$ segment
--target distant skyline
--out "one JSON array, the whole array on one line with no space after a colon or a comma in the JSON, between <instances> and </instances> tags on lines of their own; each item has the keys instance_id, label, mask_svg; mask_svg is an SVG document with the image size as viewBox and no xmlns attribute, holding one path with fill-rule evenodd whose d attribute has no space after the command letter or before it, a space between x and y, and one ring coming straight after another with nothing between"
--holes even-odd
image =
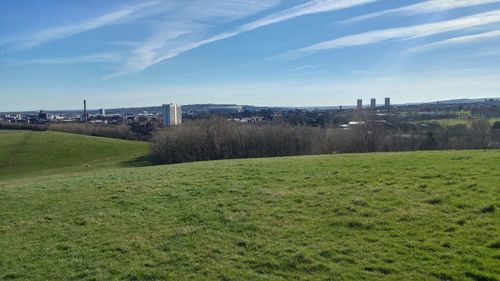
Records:
<instances>
[{"instance_id":1,"label":"distant skyline","mask_svg":"<svg viewBox=\"0 0 500 281\"><path fill-rule=\"evenodd\" d=\"M143 1L123 0L111 1L89 0L62 1L57 0L0 1L0 111L19 111L45 109L79 109L83 99L88 99L90 109L150 106L173 102L180 104L211 103L246 104L262 106L308 106L353 105L359 97L367 103L372 96L382 103L389 96L395 104L466 98L500 97L500 0L431 0L427 1L353 0L228 0L206 1L149 0Z\"/></svg>"}]
</instances>

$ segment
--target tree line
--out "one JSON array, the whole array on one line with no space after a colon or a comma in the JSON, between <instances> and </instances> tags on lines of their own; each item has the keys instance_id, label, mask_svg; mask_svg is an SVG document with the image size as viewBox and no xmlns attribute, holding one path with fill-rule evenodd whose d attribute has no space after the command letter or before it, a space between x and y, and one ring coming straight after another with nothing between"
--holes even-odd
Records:
<instances>
[{"instance_id":1,"label":"tree line","mask_svg":"<svg viewBox=\"0 0 500 281\"><path fill-rule=\"evenodd\" d=\"M305 125L293 125L287 122L240 123L219 117L189 121L179 126L174 126L163 129L155 128L142 128L133 124L129 125L106 125L82 123L54 123L44 125L0 122L0 129L41 130L49 130L88 135L133 140L146 140L151 142L150 157L154 163L162 164L224 159L287 156L324 154L427 150L500 148L500 122L496 122L493 126L486 120L474 119L467 125L441 126L436 124L420 125L393 122L389 123L379 120L360 122L346 129L335 126L316 127Z\"/></svg>"},{"instance_id":2,"label":"tree line","mask_svg":"<svg viewBox=\"0 0 500 281\"><path fill-rule=\"evenodd\" d=\"M127 125L112 125L81 123L72 122L70 123L60 123L38 124L14 123L4 122L0 122L0 129L19 130L46 131L57 131L76 134L105 137L129 140L139 140L142 138L137 134Z\"/></svg>"},{"instance_id":3,"label":"tree line","mask_svg":"<svg viewBox=\"0 0 500 281\"><path fill-rule=\"evenodd\" d=\"M475 120L468 126L464 125L448 126L433 126L429 128L408 127L410 128L395 127L383 122L367 122L361 123L348 129L336 128L304 126L295 126L284 123L245 124L229 121L222 118L213 118L205 120L199 120L157 131L152 139L151 158L155 163L175 163L223 159L325 154L425 150L448 149L473 149L500 148L500 139L495 128L490 125L488 121L482 120Z\"/></svg>"}]
</instances>

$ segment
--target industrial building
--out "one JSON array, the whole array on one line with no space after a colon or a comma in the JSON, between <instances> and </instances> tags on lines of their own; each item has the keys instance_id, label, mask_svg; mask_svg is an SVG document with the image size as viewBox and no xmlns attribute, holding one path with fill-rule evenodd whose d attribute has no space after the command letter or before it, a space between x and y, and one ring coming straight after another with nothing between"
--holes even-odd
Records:
<instances>
[{"instance_id":1,"label":"industrial building","mask_svg":"<svg viewBox=\"0 0 500 281\"><path fill-rule=\"evenodd\" d=\"M49 118L47 113L42 110L41 109L38 115L38 121L47 121Z\"/></svg>"},{"instance_id":2,"label":"industrial building","mask_svg":"<svg viewBox=\"0 0 500 281\"><path fill-rule=\"evenodd\" d=\"M163 127L166 127L174 125L180 125L182 122L182 115L181 106L176 105L175 103L170 103L172 104L163 104L162 107Z\"/></svg>"}]
</instances>

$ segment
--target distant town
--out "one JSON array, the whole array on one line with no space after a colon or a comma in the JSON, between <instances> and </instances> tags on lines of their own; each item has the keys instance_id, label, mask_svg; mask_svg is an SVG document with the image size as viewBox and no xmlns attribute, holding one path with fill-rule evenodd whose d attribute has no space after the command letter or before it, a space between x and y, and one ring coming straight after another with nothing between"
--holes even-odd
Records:
<instances>
[{"instance_id":1,"label":"distant town","mask_svg":"<svg viewBox=\"0 0 500 281\"><path fill-rule=\"evenodd\" d=\"M369 99L369 104L365 104L362 99L357 99L355 106L294 107L262 107L246 105L226 104L199 104L179 106L174 103L148 107L100 109L87 109L87 100L82 101L81 110L47 110L20 112L8 112L0 113L0 121L12 123L33 124L68 123L83 123L109 125L125 124L142 126L163 127L181 124L183 120L189 120L205 118L212 116L222 116L233 121L244 123L255 123L269 121L283 121L289 123L318 126L327 124L345 128L355 126L365 121L360 115L369 115L371 119L377 119L387 122L396 120L401 121L442 120L450 119L485 118L497 117L500 102L500 98L470 99L464 99L415 104L406 104L398 105L390 103L392 98L388 97L383 100L383 104L379 104L375 98Z\"/></svg>"}]
</instances>

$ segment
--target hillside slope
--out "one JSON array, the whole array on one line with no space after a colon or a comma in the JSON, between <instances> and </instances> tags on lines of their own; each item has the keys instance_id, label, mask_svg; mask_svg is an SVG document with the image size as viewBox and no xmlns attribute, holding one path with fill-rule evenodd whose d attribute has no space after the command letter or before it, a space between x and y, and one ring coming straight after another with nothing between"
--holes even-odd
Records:
<instances>
[{"instance_id":1,"label":"hillside slope","mask_svg":"<svg viewBox=\"0 0 500 281\"><path fill-rule=\"evenodd\" d=\"M119 167L138 158L147 154L148 148L146 143L137 142L87 136L55 132L7 131L0 130L0 180L54 174Z\"/></svg>"},{"instance_id":2,"label":"hillside slope","mask_svg":"<svg viewBox=\"0 0 500 281\"><path fill-rule=\"evenodd\" d=\"M46 177L41 181L36 178L0 182L0 278L13 280L500 280L500 186L500 151L453 151L320 156L221 161L137 168L115 169L82 173L68 177L61 175Z\"/></svg>"}]
</instances>

